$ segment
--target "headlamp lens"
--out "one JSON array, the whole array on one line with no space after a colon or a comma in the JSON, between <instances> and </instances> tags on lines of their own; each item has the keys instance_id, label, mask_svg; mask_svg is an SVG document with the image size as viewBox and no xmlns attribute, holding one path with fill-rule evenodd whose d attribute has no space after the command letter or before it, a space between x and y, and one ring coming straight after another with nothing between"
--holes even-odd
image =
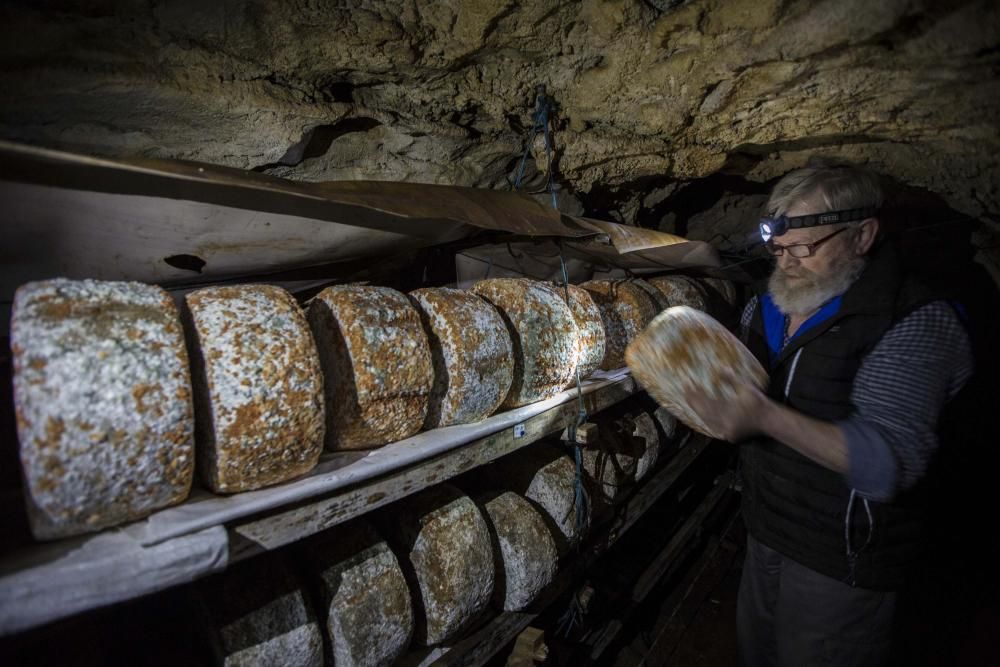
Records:
<instances>
[{"instance_id":1,"label":"headlamp lens","mask_svg":"<svg viewBox=\"0 0 1000 667\"><path fill-rule=\"evenodd\" d=\"M766 217L760 219L760 231L763 242L767 242L774 237L780 236L786 232L788 228L788 219L784 216Z\"/></svg>"},{"instance_id":2,"label":"headlamp lens","mask_svg":"<svg viewBox=\"0 0 1000 667\"><path fill-rule=\"evenodd\" d=\"M770 224L767 222L760 222L760 231L762 239L765 243L771 240L773 235Z\"/></svg>"}]
</instances>

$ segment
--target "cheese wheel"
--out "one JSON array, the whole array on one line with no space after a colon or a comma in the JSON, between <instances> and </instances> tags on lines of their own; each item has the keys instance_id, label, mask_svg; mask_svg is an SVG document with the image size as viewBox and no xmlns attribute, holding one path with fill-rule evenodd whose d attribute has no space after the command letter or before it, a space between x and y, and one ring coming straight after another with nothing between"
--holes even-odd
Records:
<instances>
[{"instance_id":1,"label":"cheese wheel","mask_svg":"<svg viewBox=\"0 0 1000 667\"><path fill-rule=\"evenodd\" d=\"M706 312L708 308L708 296L704 288L695 279L680 275L652 277L648 281L665 296L670 307L679 306L686 306Z\"/></svg>"},{"instance_id":2,"label":"cheese wheel","mask_svg":"<svg viewBox=\"0 0 1000 667\"><path fill-rule=\"evenodd\" d=\"M476 480L480 486L509 489L523 496L538 508L549 526L560 555L567 553L579 542L590 528L590 510L587 495L582 496L583 505L582 522L577 521L575 461L557 447L539 444L526 447L487 466L482 467L473 472L472 477L485 476L485 481Z\"/></svg>"},{"instance_id":3,"label":"cheese wheel","mask_svg":"<svg viewBox=\"0 0 1000 667\"><path fill-rule=\"evenodd\" d=\"M179 315L171 297L158 287L135 283L58 279L26 284L17 290L13 304L11 328L14 403L30 528L37 539L47 539L89 532L143 517L155 510L182 501L189 493L194 467L194 424L188 361Z\"/></svg>"},{"instance_id":4,"label":"cheese wheel","mask_svg":"<svg viewBox=\"0 0 1000 667\"><path fill-rule=\"evenodd\" d=\"M735 384L729 379L730 373L739 380L763 388L767 381L767 374L761 365L737 338L711 316L683 305L664 310L628 348L626 355L629 367L635 377L657 401L690 427L711 437L720 437L708 428L687 403L686 394L693 390L699 390L717 398L736 398Z\"/></svg>"},{"instance_id":5,"label":"cheese wheel","mask_svg":"<svg viewBox=\"0 0 1000 667\"><path fill-rule=\"evenodd\" d=\"M619 451L616 442L610 437L602 434L596 443L582 446L583 467L588 480L593 502L595 502L595 512L599 513L620 498L623 491L634 483L638 457L630 453Z\"/></svg>"},{"instance_id":6,"label":"cheese wheel","mask_svg":"<svg viewBox=\"0 0 1000 667\"><path fill-rule=\"evenodd\" d=\"M671 306L665 294L650 283L643 279L633 278L630 282L644 291L652 300L656 306L656 314Z\"/></svg>"},{"instance_id":7,"label":"cheese wheel","mask_svg":"<svg viewBox=\"0 0 1000 667\"><path fill-rule=\"evenodd\" d=\"M514 371L510 391L501 407L508 409L547 399L559 393L574 379L578 354L578 332L572 312L561 296L549 284L526 279L497 278L479 281L471 289L498 308L503 316L512 340L514 359Z\"/></svg>"},{"instance_id":8,"label":"cheese wheel","mask_svg":"<svg viewBox=\"0 0 1000 667\"><path fill-rule=\"evenodd\" d=\"M705 277L700 280L706 285L708 289L713 290L718 293L723 301L731 307L736 307L737 303L737 295L736 288L733 282L727 279L710 277Z\"/></svg>"},{"instance_id":9,"label":"cheese wheel","mask_svg":"<svg viewBox=\"0 0 1000 667\"><path fill-rule=\"evenodd\" d=\"M647 477L657 463L661 448L660 437L653 417L644 411L634 415L625 416L626 431L635 443L639 452L635 472L635 480L640 481Z\"/></svg>"},{"instance_id":10,"label":"cheese wheel","mask_svg":"<svg viewBox=\"0 0 1000 667\"><path fill-rule=\"evenodd\" d=\"M557 570L558 558L557 546L547 524L537 509L525 498L513 492L507 491L477 497L477 503L482 509L495 539L499 557L495 574L494 605L505 611L518 611L527 607L552 580Z\"/></svg>"},{"instance_id":11,"label":"cheese wheel","mask_svg":"<svg viewBox=\"0 0 1000 667\"><path fill-rule=\"evenodd\" d=\"M285 665L307 667L321 667L324 663L323 639L319 626L301 583L291 572L281 557L271 554L239 563L222 573L198 583L198 596L218 664L234 667L250 665Z\"/></svg>"},{"instance_id":12,"label":"cheese wheel","mask_svg":"<svg viewBox=\"0 0 1000 667\"><path fill-rule=\"evenodd\" d=\"M470 498L451 485L442 484L409 497L378 516L380 528L389 539L411 581L411 591L417 619L416 642L425 645L437 644L453 638L479 616L489 606L494 586L494 557L489 530L482 514Z\"/></svg>"},{"instance_id":13,"label":"cheese wheel","mask_svg":"<svg viewBox=\"0 0 1000 667\"><path fill-rule=\"evenodd\" d=\"M513 376L513 351L509 333L498 311L491 305L472 292L447 288L425 288L409 293L420 309L422 321L428 338L434 369L434 380L429 399L429 408L423 427L430 428L480 421L497 410L509 391Z\"/></svg>"},{"instance_id":14,"label":"cheese wheel","mask_svg":"<svg viewBox=\"0 0 1000 667\"><path fill-rule=\"evenodd\" d=\"M655 316L658 309L651 297L641 288L629 281L621 280L594 280L583 283L579 286L589 292L600 310L606 333L606 352L601 368L605 370L614 370L624 366L624 352L627 345Z\"/></svg>"},{"instance_id":15,"label":"cheese wheel","mask_svg":"<svg viewBox=\"0 0 1000 667\"><path fill-rule=\"evenodd\" d=\"M279 483L306 473L318 463L324 435L323 381L316 349L304 316L294 298L282 288L266 285L241 285L205 288L188 294L186 300L192 355L197 423L197 453L199 472L209 488L220 493L247 491Z\"/></svg>"},{"instance_id":16,"label":"cheese wheel","mask_svg":"<svg viewBox=\"0 0 1000 667\"><path fill-rule=\"evenodd\" d=\"M376 447L407 437L419 431L427 416L429 399L434 380L431 353L418 311L403 293L384 287L353 285L341 285L324 289L311 302L308 312L309 321L316 339L326 383L324 388L327 411L327 449L335 451Z\"/></svg>"},{"instance_id":17,"label":"cheese wheel","mask_svg":"<svg viewBox=\"0 0 1000 667\"><path fill-rule=\"evenodd\" d=\"M578 286L568 285L568 291L570 308L577 326L577 365L580 379L585 378L601 367L605 356L606 344L604 325L600 310L588 291ZM556 286L557 291L565 288Z\"/></svg>"},{"instance_id":18,"label":"cheese wheel","mask_svg":"<svg viewBox=\"0 0 1000 667\"><path fill-rule=\"evenodd\" d=\"M667 442L672 441L676 434L678 426L677 419L671 412L662 406L658 406L653 414L654 418L659 425L662 432Z\"/></svg>"},{"instance_id":19,"label":"cheese wheel","mask_svg":"<svg viewBox=\"0 0 1000 667\"><path fill-rule=\"evenodd\" d=\"M327 530L300 548L307 564L310 588L318 593L320 623L325 627L334 665L341 667L379 666L393 663L405 652L413 635L414 621L408 585L395 555L370 524L362 519Z\"/></svg>"}]
</instances>

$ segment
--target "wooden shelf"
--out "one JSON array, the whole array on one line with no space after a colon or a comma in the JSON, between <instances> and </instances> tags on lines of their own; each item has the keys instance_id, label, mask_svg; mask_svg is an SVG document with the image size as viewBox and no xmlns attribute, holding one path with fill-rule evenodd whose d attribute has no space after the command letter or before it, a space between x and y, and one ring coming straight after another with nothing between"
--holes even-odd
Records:
<instances>
[{"instance_id":1,"label":"wooden shelf","mask_svg":"<svg viewBox=\"0 0 1000 667\"><path fill-rule=\"evenodd\" d=\"M311 475L270 489L223 497L199 491L180 506L163 510L140 522L88 536L35 545L0 560L0 635L7 635L81 612L163 590L223 570L233 562L295 542L456 476L561 431L578 415L577 393L573 389L541 403L494 416L477 424L435 429L371 452L328 455ZM628 374L586 381L582 396L588 413L595 413L637 393L637 385Z\"/></svg>"},{"instance_id":2,"label":"wooden shelf","mask_svg":"<svg viewBox=\"0 0 1000 667\"><path fill-rule=\"evenodd\" d=\"M555 579L527 611L502 613L453 645L434 649L421 654L412 655L403 664L473 666L483 665L512 641L541 614L544 609L567 591L589 567L627 532L649 508L671 490L684 473L700 458L712 441L705 436L694 435L687 444L661 469L641 485L623 506L618 507L613 519L588 541L588 546L567 564L563 565ZM720 479L719 486L728 488L729 480L725 477Z\"/></svg>"}]
</instances>

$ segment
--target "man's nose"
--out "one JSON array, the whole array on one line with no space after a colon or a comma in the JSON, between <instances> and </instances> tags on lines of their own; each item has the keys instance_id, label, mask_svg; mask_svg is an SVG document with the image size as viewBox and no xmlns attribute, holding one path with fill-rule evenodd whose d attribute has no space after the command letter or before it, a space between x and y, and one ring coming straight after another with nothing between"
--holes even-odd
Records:
<instances>
[{"instance_id":1,"label":"man's nose","mask_svg":"<svg viewBox=\"0 0 1000 667\"><path fill-rule=\"evenodd\" d=\"M800 263L799 259L793 257L786 251L777 257L778 266L783 270L796 266Z\"/></svg>"}]
</instances>

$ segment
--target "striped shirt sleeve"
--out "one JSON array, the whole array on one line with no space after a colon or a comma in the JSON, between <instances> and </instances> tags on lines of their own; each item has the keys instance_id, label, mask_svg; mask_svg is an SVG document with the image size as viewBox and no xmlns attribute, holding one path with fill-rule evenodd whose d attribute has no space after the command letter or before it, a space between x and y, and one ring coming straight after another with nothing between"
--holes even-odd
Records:
<instances>
[{"instance_id":1,"label":"striped shirt sleeve","mask_svg":"<svg viewBox=\"0 0 1000 667\"><path fill-rule=\"evenodd\" d=\"M754 294L749 300L742 312L739 328L740 339L745 342L747 341L750 326L756 306L758 302L758 297Z\"/></svg>"},{"instance_id":2,"label":"striped shirt sleeve","mask_svg":"<svg viewBox=\"0 0 1000 667\"><path fill-rule=\"evenodd\" d=\"M864 359L854 381L851 396L854 413L839 424L847 442L849 458L848 483L861 494L874 500L886 501L912 486L923 477L939 443L936 434L937 422L944 404L955 396L974 371L971 346L964 328L950 305L941 300L920 307L891 328Z\"/></svg>"}]
</instances>

